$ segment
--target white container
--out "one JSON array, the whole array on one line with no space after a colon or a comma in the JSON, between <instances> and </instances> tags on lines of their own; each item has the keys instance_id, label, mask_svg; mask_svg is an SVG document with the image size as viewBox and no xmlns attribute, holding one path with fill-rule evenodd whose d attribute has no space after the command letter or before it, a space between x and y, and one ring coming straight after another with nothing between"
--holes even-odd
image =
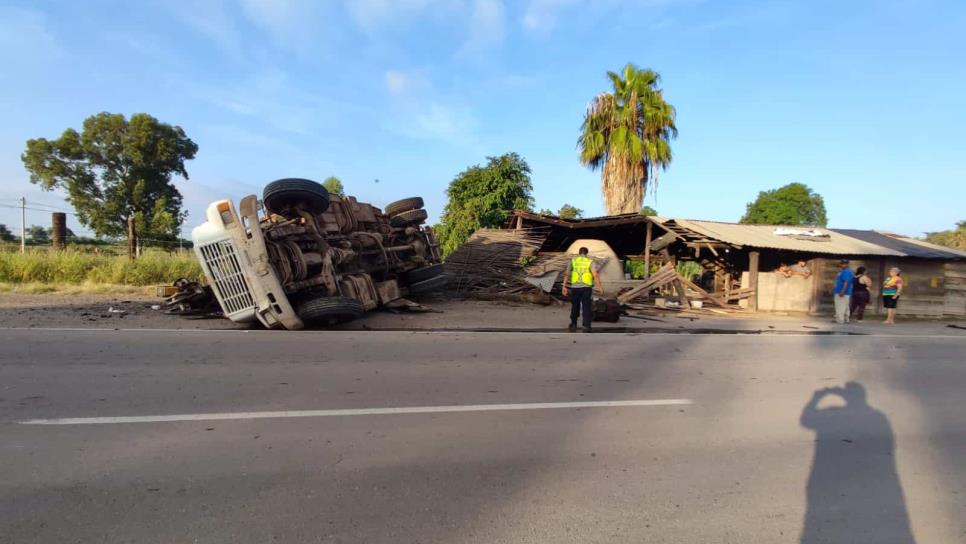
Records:
<instances>
[{"instance_id":1,"label":"white container","mask_svg":"<svg viewBox=\"0 0 966 544\"><path fill-rule=\"evenodd\" d=\"M703 301L699 300L692 300L691 303L692 308L697 309L703 308Z\"/></svg>"}]
</instances>

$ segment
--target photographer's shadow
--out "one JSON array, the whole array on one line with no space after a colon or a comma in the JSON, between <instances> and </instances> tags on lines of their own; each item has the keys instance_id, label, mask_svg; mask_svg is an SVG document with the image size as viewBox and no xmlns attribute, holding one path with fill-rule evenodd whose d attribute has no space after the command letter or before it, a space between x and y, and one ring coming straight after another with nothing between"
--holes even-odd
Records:
<instances>
[{"instance_id":1,"label":"photographer's shadow","mask_svg":"<svg viewBox=\"0 0 966 544\"><path fill-rule=\"evenodd\" d=\"M889 422L885 415L867 404L864 386L850 381L842 388L829 388L816 391L803 410L800 421L802 426L814 430L816 434L814 457L807 485L807 506L800 543L805 544L861 542L914 544L902 490L896 470L894 436ZM820 400L829 395L840 397L846 404L819 409Z\"/></svg>"}]
</instances>

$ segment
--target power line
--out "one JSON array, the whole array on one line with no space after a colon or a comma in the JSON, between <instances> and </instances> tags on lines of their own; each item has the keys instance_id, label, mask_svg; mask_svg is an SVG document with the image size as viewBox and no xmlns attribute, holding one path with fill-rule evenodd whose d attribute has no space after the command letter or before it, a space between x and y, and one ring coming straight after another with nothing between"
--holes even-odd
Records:
<instances>
[{"instance_id":1,"label":"power line","mask_svg":"<svg viewBox=\"0 0 966 544\"><path fill-rule=\"evenodd\" d=\"M64 213L75 216L77 216L77 213L72 212L57 210L37 208L29 206L16 206L4 204L0 204L0 207L16 209L20 209L22 208L27 210L44 212L51 213L57 212Z\"/></svg>"}]
</instances>

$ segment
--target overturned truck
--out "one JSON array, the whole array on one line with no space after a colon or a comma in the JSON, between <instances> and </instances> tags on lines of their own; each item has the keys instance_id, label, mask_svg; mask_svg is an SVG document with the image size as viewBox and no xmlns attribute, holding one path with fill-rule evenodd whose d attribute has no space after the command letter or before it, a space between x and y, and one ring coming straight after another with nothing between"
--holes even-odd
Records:
<instances>
[{"instance_id":1,"label":"overturned truck","mask_svg":"<svg viewBox=\"0 0 966 544\"><path fill-rule=\"evenodd\" d=\"M430 228L422 225L428 217L421 198L415 197L392 202L382 210L349 196L329 194L321 184L306 179L285 178L267 184L261 202L252 194L240 200L237 210L229 199L210 203L206 213L207 221L192 230L192 240L204 273L226 317L236 322L259 322L269 328L300 329L307 323L332 323L358 317L365 312L407 296L437 290L445 286L439 246Z\"/></svg>"}]
</instances>

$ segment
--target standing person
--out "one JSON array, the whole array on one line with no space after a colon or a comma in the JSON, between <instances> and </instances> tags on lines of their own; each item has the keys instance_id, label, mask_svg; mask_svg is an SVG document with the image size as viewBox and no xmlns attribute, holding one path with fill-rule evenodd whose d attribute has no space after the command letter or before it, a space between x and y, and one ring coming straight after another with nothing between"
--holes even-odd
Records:
<instances>
[{"instance_id":1,"label":"standing person","mask_svg":"<svg viewBox=\"0 0 966 544\"><path fill-rule=\"evenodd\" d=\"M884 282L882 291L883 305L887 310L887 317L884 324L894 324L897 304L904 287L904 282L901 276L901 270L896 267L892 267L889 272L889 276Z\"/></svg>"},{"instance_id":2,"label":"standing person","mask_svg":"<svg viewBox=\"0 0 966 544\"><path fill-rule=\"evenodd\" d=\"M584 332L592 332L591 324L593 315L592 306L592 292L595 287L602 290L601 282L598 271L599 266L588 257L588 248L582 246L579 250L579 255L571 259L564 274L562 292L566 297L569 293L572 305L571 309L569 331L576 332L577 320L582 312L582 324Z\"/></svg>"},{"instance_id":3,"label":"standing person","mask_svg":"<svg viewBox=\"0 0 966 544\"><path fill-rule=\"evenodd\" d=\"M833 296L834 300L835 314L835 321L840 324L849 323L849 313L850 299L853 291L854 275L850 267L848 259L842 259L839 264L841 269L836 279Z\"/></svg>"},{"instance_id":4,"label":"standing person","mask_svg":"<svg viewBox=\"0 0 966 544\"><path fill-rule=\"evenodd\" d=\"M872 280L866 273L866 267L859 266L856 271L856 275L853 281L853 292L850 301L850 314L855 317L857 321L861 322L863 320L865 307L870 302L870 289L872 286Z\"/></svg>"}]
</instances>

